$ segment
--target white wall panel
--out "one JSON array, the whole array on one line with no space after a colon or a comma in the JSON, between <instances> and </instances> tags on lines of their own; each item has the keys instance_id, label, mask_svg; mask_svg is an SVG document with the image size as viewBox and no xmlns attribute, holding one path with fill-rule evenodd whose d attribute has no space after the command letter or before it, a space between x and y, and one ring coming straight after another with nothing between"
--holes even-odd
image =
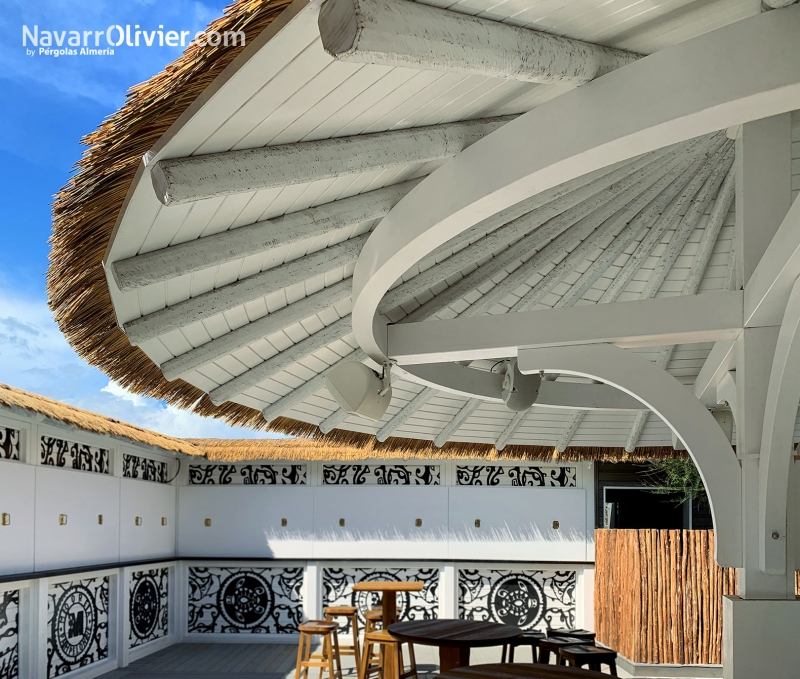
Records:
<instances>
[{"instance_id":1,"label":"white wall panel","mask_svg":"<svg viewBox=\"0 0 800 679\"><path fill-rule=\"evenodd\" d=\"M119 507L120 479L106 475L41 466L36 468L36 501L35 566L36 571L91 564L104 564L119 561ZM59 525L59 517L62 513L67 516L67 525ZM101 525L98 520L99 515L104 517Z\"/></svg>"},{"instance_id":2,"label":"white wall panel","mask_svg":"<svg viewBox=\"0 0 800 679\"><path fill-rule=\"evenodd\" d=\"M176 502L176 490L175 486L122 478L121 483L120 510L120 560L130 561L154 558L169 558L175 556ZM137 526L136 517L141 518L141 524ZM166 525L162 525L162 518L166 520Z\"/></svg>"},{"instance_id":3,"label":"white wall panel","mask_svg":"<svg viewBox=\"0 0 800 679\"><path fill-rule=\"evenodd\" d=\"M182 556L288 558L310 558L312 551L313 525L313 489L308 487L281 487L258 485L212 486L204 485L183 487L178 489L178 553ZM205 526L205 519L211 519L211 526ZM286 519L286 526L281 525L282 519Z\"/></svg>"},{"instance_id":4,"label":"white wall panel","mask_svg":"<svg viewBox=\"0 0 800 679\"><path fill-rule=\"evenodd\" d=\"M449 557L456 559L475 559L545 561L582 561L586 559L587 524L585 493L584 489L508 487L456 487L450 488L450 534ZM559 521L559 529L553 529L553 521ZM480 520L480 527L475 526L475 520Z\"/></svg>"},{"instance_id":5,"label":"white wall panel","mask_svg":"<svg viewBox=\"0 0 800 679\"><path fill-rule=\"evenodd\" d=\"M34 565L34 512L35 468L24 463L0 461L0 514L7 513L10 517L10 525L0 525L0 574L25 573L33 571Z\"/></svg>"},{"instance_id":6,"label":"white wall panel","mask_svg":"<svg viewBox=\"0 0 800 679\"><path fill-rule=\"evenodd\" d=\"M313 556L317 558L372 558L441 559L447 556L448 494L449 488L440 486L431 487L383 486L370 487L336 486L316 488L314 507L315 542ZM416 519L422 519L422 526L415 526ZM339 520L345 519L345 525L340 527Z\"/></svg>"}]
</instances>

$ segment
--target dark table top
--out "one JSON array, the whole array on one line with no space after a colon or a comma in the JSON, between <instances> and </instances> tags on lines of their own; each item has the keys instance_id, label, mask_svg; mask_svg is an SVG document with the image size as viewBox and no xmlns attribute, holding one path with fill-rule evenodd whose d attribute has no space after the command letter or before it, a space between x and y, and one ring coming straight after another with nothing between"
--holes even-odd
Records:
<instances>
[{"instance_id":1,"label":"dark table top","mask_svg":"<svg viewBox=\"0 0 800 679\"><path fill-rule=\"evenodd\" d=\"M502 645L522 636L522 630L518 627L482 621L458 620L427 620L419 621L402 622L391 625L388 630L393 636L403 641L425 645L457 647L481 647Z\"/></svg>"},{"instance_id":2,"label":"dark table top","mask_svg":"<svg viewBox=\"0 0 800 679\"><path fill-rule=\"evenodd\" d=\"M598 672L572 667L538 664L530 664L516 663L510 664L496 663L461 667L441 673L437 676L443 679L608 679L609 675Z\"/></svg>"}]
</instances>

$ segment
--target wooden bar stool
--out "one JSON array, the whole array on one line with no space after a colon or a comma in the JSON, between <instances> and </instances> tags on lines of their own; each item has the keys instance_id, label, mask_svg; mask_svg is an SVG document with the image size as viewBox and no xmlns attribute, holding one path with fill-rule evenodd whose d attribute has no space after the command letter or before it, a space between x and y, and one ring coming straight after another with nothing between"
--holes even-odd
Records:
<instances>
[{"instance_id":1,"label":"wooden bar stool","mask_svg":"<svg viewBox=\"0 0 800 679\"><path fill-rule=\"evenodd\" d=\"M338 625L334 622L311 620L299 625L300 634L295 679L307 679L309 668L314 667L320 668L320 679L322 679L324 669L328 670L329 675L328 679L342 679L342 675L337 632ZM322 648L320 654L312 654L313 636L322 636ZM334 671L334 662L337 667Z\"/></svg>"},{"instance_id":2,"label":"wooden bar stool","mask_svg":"<svg viewBox=\"0 0 800 679\"><path fill-rule=\"evenodd\" d=\"M601 664L608 665L610 674L617 677L616 662L617 652L612 650L588 644L569 646L560 649L560 656L568 665L580 668L587 664L590 670L601 671Z\"/></svg>"},{"instance_id":3,"label":"wooden bar stool","mask_svg":"<svg viewBox=\"0 0 800 679\"><path fill-rule=\"evenodd\" d=\"M358 617L358 609L353 606L331 606L324 609L325 621L333 622L337 618L342 617L349 621L353 640L352 644L346 645L340 645L339 650L340 656L353 656L355 661L356 672L361 665L360 656L359 634Z\"/></svg>"},{"instance_id":4,"label":"wooden bar stool","mask_svg":"<svg viewBox=\"0 0 800 679\"><path fill-rule=\"evenodd\" d=\"M385 669L388 663L396 663L397 670L396 675L398 679L418 679L416 663L413 644L408 644L409 668L406 672L404 663L402 647L403 642L391 636L387 630L380 629L365 634L361 668L357 679L367 679L369 670L374 673L375 669L370 669L371 660L374 656L374 646L380 646L378 672L381 678L385 676Z\"/></svg>"},{"instance_id":5,"label":"wooden bar stool","mask_svg":"<svg viewBox=\"0 0 800 679\"><path fill-rule=\"evenodd\" d=\"M583 629L556 628L554 629L548 629L547 634L548 637L565 637L578 638L588 642L594 642L596 637L596 633Z\"/></svg>"},{"instance_id":6,"label":"wooden bar stool","mask_svg":"<svg viewBox=\"0 0 800 679\"><path fill-rule=\"evenodd\" d=\"M539 663L545 664L549 664L551 652L555 655L556 664L563 665L564 663L560 655L560 650L564 647L586 643L585 640L575 637L568 637L548 637L544 638L539 641Z\"/></svg>"},{"instance_id":7,"label":"wooden bar stool","mask_svg":"<svg viewBox=\"0 0 800 679\"><path fill-rule=\"evenodd\" d=\"M508 662L514 663L515 648L521 646L531 646L532 660L533 664L538 662L538 656L537 651L540 641L546 637L545 633L536 631L525 631L522 636L509 644L503 645L502 652L502 663L507 663L506 659L508 654Z\"/></svg>"},{"instance_id":8,"label":"wooden bar stool","mask_svg":"<svg viewBox=\"0 0 800 679\"><path fill-rule=\"evenodd\" d=\"M374 674L379 675L382 673L381 650L381 646L377 644L370 645L369 650L366 645L366 636L380 629L382 620L382 608L374 608L364 612L365 624L365 641L362 647L362 663L365 663L362 677L362 668L361 664L357 665L357 670L359 679L368 679Z\"/></svg>"}]
</instances>

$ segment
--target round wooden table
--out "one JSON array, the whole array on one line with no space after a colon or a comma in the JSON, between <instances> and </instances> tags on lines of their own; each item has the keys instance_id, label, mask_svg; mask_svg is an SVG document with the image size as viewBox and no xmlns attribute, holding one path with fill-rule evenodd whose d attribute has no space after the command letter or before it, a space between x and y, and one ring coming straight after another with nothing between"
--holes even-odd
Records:
<instances>
[{"instance_id":1,"label":"round wooden table","mask_svg":"<svg viewBox=\"0 0 800 679\"><path fill-rule=\"evenodd\" d=\"M598 672L572 667L538 664L524 664L520 663L508 664L499 663L495 664L485 664L467 667L459 667L439 674L440 679L609 679L609 675Z\"/></svg>"},{"instance_id":2,"label":"round wooden table","mask_svg":"<svg viewBox=\"0 0 800 679\"><path fill-rule=\"evenodd\" d=\"M383 593L382 600L382 624L384 629L388 629L389 626L397 621L397 592L423 591L423 583L418 581L371 581L367 580L353 584L352 591L377 591Z\"/></svg>"},{"instance_id":3,"label":"round wooden table","mask_svg":"<svg viewBox=\"0 0 800 679\"><path fill-rule=\"evenodd\" d=\"M456 668L468 666L470 658L470 649L474 647L499 646L510 642L522 636L523 632L519 627L483 621L457 620L430 620L396 623L387 629L393 637L405 642L439 647L440 673Z\"/></svg>"}]
</instances>

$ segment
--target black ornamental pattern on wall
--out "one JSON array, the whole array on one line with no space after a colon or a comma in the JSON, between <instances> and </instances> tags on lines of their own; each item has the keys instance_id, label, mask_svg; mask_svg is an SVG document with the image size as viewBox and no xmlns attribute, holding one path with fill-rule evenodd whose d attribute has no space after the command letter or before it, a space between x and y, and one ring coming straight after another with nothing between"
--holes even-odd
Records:
<instances>
[{"instance_id":1,"label":"black ornamental pattern on wall","mask_svg":"<svg viewBox=\"0 0 800 679\"><path fill-rule=\"evenodd\" d=\"M378 592L354 592L352 588L355 583L363 581L418 581L424 584L421 592L397 592L398 620L429 620L438 618L439 602L439 568L364 568L324 568L322 577L323 587L323 606L355 606L358 610L359 624L363 627L365 623L364 613L371 608L380 607L382 594ZM340 628L341 633L350 633L350 623L348 619ZM344 623L344 619L339 620Z\"/></svg>"},{"instance_id":2,"label":"black ornamental pattern on wall","mask_svg":"<svg viewBox=\"0 0 800 679\"><path fill-rule=\"evenodd\" d=\"M289 634L297 633L299 625L303 618L303 601L302 596L303 568L198 568L189 568L188 633L234 633Z\"/></svg>"},{"instance_id":3,"label":"black ornamental pattern on wall","mask_svg":"<svg viewBox=\"0 0 800 679\"><path fill-rule=\"evenodd\" d=\"M168 483L168 463L164 461L155 460L134 455L133 454L123 453L123 476L127 478L138 479L161 483Z\"/></svg>"},{"instance_id":4,"label":"black ornamental pattern on wall","mask_svg":"<svg viewBox=\"0 0 800 679\"><path fill-rule=\"evenodd\" d=\"M169 592L169 568L163 568L132 572L129 587L129 621L130 625L129 642L130 649L167 636L169 632L169 612L168 608Z\"/></svg>"},{"instance_id":5,"label":"black ornamental pattern on wall","mask_svg":"<svg viewBox=\"0 0 800 679\"><path fill-rule=\"evenodd\" d=\"M492 465L459 465L456 469L457 485L517 486L560 487L576 487L577 467L547 467L527 465L512 466Z\"/></svg>"},{"instance_id":6,"label":"black ornamental pattern on wall","mask_svg":"<svg viewBox=\"0 0 800 679\"><path fill-rule=\"evenodd\" d=\"M0 679L16 679L19 675L19 590L0 592Z\"/></svg>"},{"instance_id":7,"label":"black ornamental pattern on wall","mask_svg":"<svg viewBox=\"0 0 800 679\"><path fill-rule=\"evenodd\" d=\"M93 664L108 657L109 577L102 577L62 583L50 586L48 592L47 676L51 679L79 668Z\"/></svg>"},{"instance_id":8,"label":"black ornamental pattern on wall","mask_svg":"<svg viewBox=\"0 0 800 679\"><path fill-rule=\"evenodd\" d=\"M4 427L0 426L0 459L20 461L20 448L21 434L20 430L9 427Z\"/></svg>"},{"instance_id":9,"label":"black ornamental pattern on wall","mask_svg":"<svg viewBox=\"0 0 800 679\"><path fill-rule=\"evenodd\" d=\"M323 484L328 485L441 485L441 472L440 465L375 464L325 464L323 468Z\"/></svg>"},{"instance_id":10,"label":"black ornamental pattern on wall","mask_svg":"<svg viewBox=\"0 0 800 679\"><path fill-rule=\"evenodd\" d=\"M463 569L459 571L458 581L459 589L459 615L460 619L489 621L517 626L525 630L537 630L544 631L550 628L574 628L576 609L575 594L577 577L575 571Z\"/></svg>"},{"instance_id":11,"label":"black ornamental pattern on wall","mask_svg":"<svg viewBox=\"0 0 800 679\"><path fill-rule=\"evenodd\" d=\"M110 466L109 462L110 456L109 450L85 444L68 441L60 438L41 435L40 440L40 463L46 465L60 467L68 467L73 469L105 474L110 474Z\"/></svg>"},{"instance_id":12,"label":"black ornamental pattern on wall","mask_svg":"<svg viewBox=\"0 0 800 679\"><path fill-rule=\"evenodd\" d=\"M189 465L189 482L193 485L307 485L307 464L247 464L243 465L225 464Z\"/></svg>"}]
</instances>

